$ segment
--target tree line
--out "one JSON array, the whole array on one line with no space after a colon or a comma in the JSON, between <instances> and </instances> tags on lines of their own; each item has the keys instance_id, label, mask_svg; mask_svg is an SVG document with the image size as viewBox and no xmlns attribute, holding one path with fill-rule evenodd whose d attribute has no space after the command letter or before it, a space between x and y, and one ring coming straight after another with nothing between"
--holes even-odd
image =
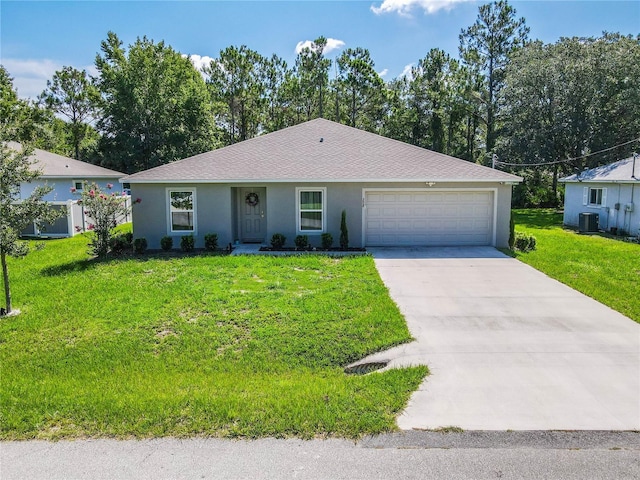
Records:
<instances>
[{"instance_id":1,"label":"tree line","mask_svg":"<svg viewBox=\"0 0 640 480\"><path fill-rule=\"evenodd\" d=\"M640 38L608 32L597 38L563 38L552 45L530 40L526 22L506 0L480 6L475 23L460 32L458 59L434 47L406 75L384 82L367 48L346 48L334 61L325 56L327 39L321 36L301 51L291 66L275 54L268 58L245 46L229 46L199 72L189 59L168 45L142 37L126 49L116 34L110 31L94 61L99 74L94 78L70 66L56 72L37 102L18 101L8 72L0 66L0 113L16 118L15 140L31 141L35 146L128 173L150 168L321 117L488 166L497 158L499 167L525 177L524 183L516 188L514 199L518 206L555 205L560 201L559 176L624 157L639 146L633 142L601 155L584 156L640 137ZM559 162L530 168L526 165Z\"/></svg>"}]
</instances>

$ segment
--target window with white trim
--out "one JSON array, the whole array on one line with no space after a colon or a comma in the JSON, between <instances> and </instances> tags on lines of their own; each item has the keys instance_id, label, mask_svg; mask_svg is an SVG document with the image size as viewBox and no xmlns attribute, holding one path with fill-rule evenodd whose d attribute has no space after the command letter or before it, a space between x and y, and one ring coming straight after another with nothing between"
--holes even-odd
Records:
<instances>
[{"instance_id":1,"label":"window with white trim","mask_svg":"<svg viewBox=\"0 0 640 480\"><path fill-rule=\"evenodd\" d=\"M195 189L180 189L168 190L168 211L169 233L195 232L196 228L196 211L195 207L196 203L196 193Z\"/></svg>"},{"instance_id":2,"label":"window with white trim","mask_svg":"<svg viewBox=\"0 0 640 480\"><path fill-rule=\"evenodd\" d=\"M590 188L585 187L586 200L585 204L594 207L598 207L606 205L606 188L596 188L588 187Z\"/></svg>"},{"instance_id":3,"label":"window with white trim","mask_svg":"<svg viewBox=\"0 0 640 480\"><path fill-rule=\"evenodd\" d=\"M297 229L299 233L307 234L322 233L325 231L326 219L326 188L322 187L314 188L304 188L296 187L297 223Z\"/></svg>"},{"instance_id":4,"label":"window with white trim","mask_svg":"<svg viewBox=\"0 0 640 480\"><path fill-rule=\"evenodd\" d=\"M80 192L83 190L84 181L77 180L73 180L73 188L75 188L75 191Z\"/></svg>"}]
</instances>

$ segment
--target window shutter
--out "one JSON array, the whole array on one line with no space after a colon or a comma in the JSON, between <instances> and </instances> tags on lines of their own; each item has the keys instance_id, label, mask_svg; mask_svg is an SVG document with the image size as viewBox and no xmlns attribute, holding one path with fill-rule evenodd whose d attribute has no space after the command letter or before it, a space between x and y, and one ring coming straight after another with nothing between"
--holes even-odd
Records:
<instances>
[{"instance_id":1,"label":"window shutter","mask_svg":"<svg viewBox=\"0 0 640 480\"><path fill-rule=\"evenodd\" d=\"M607 203L606 204L607 196L607 188L602 188L601 205L602 207L606 207Z\"/></svg>"},{"instance_id":2,"label":"window shutter","mask_svg":"<svg viewBox=\"0 0 640 480\"><path fill-rule=\"evenodd\" d=\"M583 205L587 205L588 203L589 188L587 187L583 187Z\"/></svg>"}]
</instances>

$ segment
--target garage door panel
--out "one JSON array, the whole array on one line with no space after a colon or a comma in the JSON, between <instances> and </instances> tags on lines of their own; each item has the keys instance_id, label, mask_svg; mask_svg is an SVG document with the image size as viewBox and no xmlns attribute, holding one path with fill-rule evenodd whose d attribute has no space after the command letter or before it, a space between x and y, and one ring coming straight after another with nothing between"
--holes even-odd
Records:
<instances>
[{"instance_id":1,"label":"garage door panel","mask_svg":"<svg viewBox=\"0 0 640 480\"><path fill-rule=\"evenodd\" d=\"M454 245L491 245L493 235L493 191L458 191L444 192L366 192L365 229L365 244L369 246Z\"/></svg>"}]
</instances>

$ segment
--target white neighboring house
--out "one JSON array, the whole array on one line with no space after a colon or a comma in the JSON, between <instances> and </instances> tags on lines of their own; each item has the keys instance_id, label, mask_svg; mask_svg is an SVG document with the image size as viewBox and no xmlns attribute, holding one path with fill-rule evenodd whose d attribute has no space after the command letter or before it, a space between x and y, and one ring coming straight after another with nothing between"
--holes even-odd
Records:
<instances>
[{"instance_id":1,"label":"white neighboring house","mask_svg":"<svg viewBox=\"0 0 640 480\"><path fill-rule=\"evenodd\" d=\"M121 195L125 186L118 181L124 174L119 172L39 149L34 149L32 155L36 162L34 166L42 171L42 175L35 181L22 184L20 190L20 198L24 199L29 197L36 187L46 185L53 187L52 191L45 196L43 200L50 202L53 208L66 208L66 214L53 223L45 225L41 230L35 224L28 227L23 231L23 235L31 236L68 237L87 230L91 221L84 214L84 210L77 203L79 195L72 192L73 187L79 192L83 187L84 182L95 182L104 191L116 192ZM22 145L15 142L8 142L8 146L15 150L22 150ZM119 223L130 221L130 218L123 218ZM113 185L110 191L106 185Z\"/></svg>"},{"instance_id":2,"label":"white neighboring house","mask_svg":"<svg viewBox=\"0 0 640 480\"><path fill-rule=\"evenodd\" d=\"M598 214L598 221L599 229L619 234L624 233L635 236L640 234L640 156L634 153L634 156L606 165L595 168L563 178L559 181L565 183L565 204L563 221L566 226L579 227L581 214Z\"/></svg>"}]
</instances>

